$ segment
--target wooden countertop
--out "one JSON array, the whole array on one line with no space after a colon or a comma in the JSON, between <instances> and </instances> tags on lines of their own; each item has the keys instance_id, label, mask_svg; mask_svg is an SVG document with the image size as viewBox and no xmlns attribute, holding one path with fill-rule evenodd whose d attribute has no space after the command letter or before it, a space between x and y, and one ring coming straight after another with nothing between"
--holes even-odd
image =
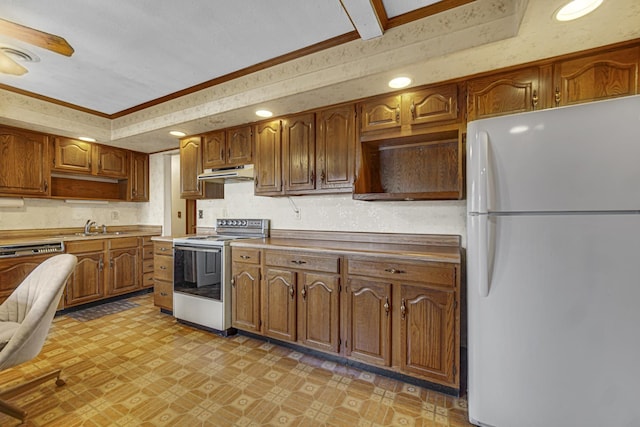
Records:
<instances>
[{"instance_id":1,"label":"wooden countertop","mask_svg":"<svg viewBox=\"0 0 640 427\"><path fill-rule=\"evenodd\" d=\"M321 232L308 234L302 233L305 238L297 238L290 235L275 235L272 231L272 237L261 239L244 239L231 241L231 247L244 247L266 249L289 250L301 250L322 253L339 253L345 255L363 255L376 257L451 263L461 263L462 256L459 241L459 236L442 236L424 235L364 233L333 233L323 236ZM445 237L444 242L432 237ZM331 235L335 239L328 239Z\"/></svg>"},{"instance_id":2,"label":"wooden countertop","mask_svg":"<svg viewBox=\"0 0 640 427\"><path fill-rule=\"evenodd\" d=\"M160 234L162 230L162 226L111 226L107 228L107 233L99 233L86 236L77 234L84 232L82 228L37 229L0 231L0 245L21 244L29 244L76 241L133 237L139 237L156 236Z\"/></svg>"}]
</instances>

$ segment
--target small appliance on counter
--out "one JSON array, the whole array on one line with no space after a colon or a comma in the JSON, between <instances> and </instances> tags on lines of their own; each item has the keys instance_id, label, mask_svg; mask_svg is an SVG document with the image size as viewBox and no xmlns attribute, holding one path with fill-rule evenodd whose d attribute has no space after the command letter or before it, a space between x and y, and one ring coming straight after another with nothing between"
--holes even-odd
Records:
<instances>
[{"instance_id":1,"label":"small appliance on counter","mask_svg":"<svg viewBox=\"0 0 640 427\"><path fill-rule=\"evenodd\" d=\"M173 314L179 320L206 328L225 335L236 333L231 326L231 254L230 241L240 239L269 237L270 221L266 219L216 219L216 233L208 235L196 235L173 239L174 253L174 277Z\"/></svg>"}]
</instances>

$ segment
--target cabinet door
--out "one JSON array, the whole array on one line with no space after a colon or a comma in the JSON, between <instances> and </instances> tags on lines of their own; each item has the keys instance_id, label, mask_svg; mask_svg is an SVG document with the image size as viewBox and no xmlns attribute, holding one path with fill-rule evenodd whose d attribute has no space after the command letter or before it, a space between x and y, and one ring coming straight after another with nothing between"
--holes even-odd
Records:
<instances>
[{"instance_id":1,"label":"cabinet door","mask_svg":"<svg viewBox=\"0 0 640 427\"><path fill-rule=\"evenodd\" d=\"M149 201L149 158L148 154L136 152L131 152L131 161L129 182L130 188L129 196L131 201L144 202Z\"/></svg>"},{"instance_id":2,"label":"cabinet door","mask_svg":"<svg viewBox=\"0 0 640 427\"><path fill-rule=\"evenodd\" d=\"M282 122L283 170L283 184L285 192L294 194L298 192L312 190L315 188L315 118L314 114L307 114L288 118Z\"/></svg>"},{"instance_id":3,"label":"cabinet door","mask_svg":"<svg viewBox=\"0 0 640 427\"><path fill-rule=\"evenodd\" d=\"M434 87L415 92L410 92L402 96L403 104L403 111L407 112L406 117L407 123L411 125L433 124L443 122L454 121L458 119L458 91L456 83L450 85Z\"/></svg>"},{"instance_id":4,"label":"cabinet door","mask_svg":"<svg viewBox=\"0 0 640 427\"><path fill-rule=\"evenodd\" d=\"M170 281L159 280L154 278L154 305L161 308L169 311L173 311L173 283Z\"/></svg>"},{"instance_id":5,"label":"cabinet door","mask_svg":"<svg viewBox=\"0 0 640 427\"><path fill-rule=\"evenodd\" d=\"M48 258L55 254L49 255L41 255L24 257L0 259L0 303L6 299L38 265Z\"/></svg>"},{"instance_id":6,"label":"cabinet door","mask_svg":"<svg viewBox=\"0 0 640 427\"><path fill-rule=\"evenodd\" d=\"M226 149L226 134L224 130L220 131L212 132L202 135L203 163L202 169L218 168L223 167L227 164Z\"/></svg>"},{"instance_id":7,"label":"cabinet door","mask_svg":"<svg viewBox=\"0 0 640 427\"><path fill-rule=\"evenodd\" d=\"M355 172L356 134L355 126L356 118L354 105L350 104L321 111L317 113L316 160L316 189L344 189L344 191L351 191L354 182Z\"/></svg>"},{"instance_id":8,"label":"cabinet door","mask_svg":"<svg viewBox=\"0 0 640 427\"><path fill-rule=\"evenodd\" d=\"M65 171L77 173L88 174L92 174L92 144L82 141L67 138L57 137L54 140L54 152L53 169L57 171Z\"/></svg>"},{"instance_id":9,"label":"cabinet door","mask_svg":"<svg viewBox=\"0 0 640 427\"><path fill-rule=\"evenodd\" d=\"M468 93L467 106L468 121L484 118L529 111L545 107L540 101L540 71L538 66L524 69L506 73L484 77L468 81L467 86Z\"/></svg>"},{"instance_id":10,"label":"cabinet door","mask_svg":"<svg viewBox=\"0 0 640 427\"><path fill-rule=\"evenodd\" d=\"M129 151L113 147L100 145L94 145L97 156L97 167L96 171L97 175L121 178L128 178L128 169L129 163L128 152Z\"/></svg>"},{"instance_id":11,"label":"cabinet door","mask_svg":"<svg viewBox=\"0 0 640 427\"><path fill-rule=\"evenodd\" d=\"M299 316L299 340L306 345L320 350L339 353L339 276L314 273L301 273L302 279L298 298L300 305Z\"/></svg>"},{"instance_id":12,"label":"cabinet door","mask_svg":"<svg viewBox=\"0 0 640 427\"><path fill-rule=\"evenodd\" d=\"M232 280L232 326L242 330L260 333L260 266L241 263L233 263L232 269L233 273Z\"/></svg>"},{"instance_id":13,"label":"cabinet door","mask_svg":"<svg viewBox=\"0 0 640 427\"><path fill-rule=\"evenodd\" d=\"M554 67L555 106L569 105L609 98L638 94L640 46L616 51L603 53L581 58L559 62Z\"/></svg>"},{"instance_id":14,"label":"cabinet door","mask_svg":"<svg viewBox=\"0 0 640 427\"><path fill-rule=\"evenodd\" d=\"M255 169L255 195L276 195L281 194L282 190L281 153L281 142L280 121L274 121L267 123L263 123L255 125L255 142L256 146Z\"/></svg>"},{"instance_id":15,"label":"cabinet door","mask_svg":"<svg viewBox=\"0 0 640 427\"><path fill-rule=\"evenodd\" d=\"M375 98L364 102L360 104L361 120L360 126L361 132L367 132L387 129L398 128L401 126L401 95L387 96Z\"/></svg>"},{"instance_id":16,"label":"cabinet door","mask_svg":"<svg viewBox=\"0 0 640 427\"><path fill-rule=\"evenodd\" d=\"M96 253L76 254L78 263L67 284L66 291L65 307L72 306L100 299L104 297L104 252L94 252Z\"/></svg>"},{"instance_id":17,"label":"cabinet door","mask_svg":"<svg viewBox=\"0 0 640 427\"><path fill-rule=\"evenodd\" d=\"M23 196L46 196L50 194L49 183L49 153L47 136L35 133L9 128L0 128L0 194Z\"/></svg>"},{"instance_id":18,"label":"cabinet door","mask_svg":"<svg viewBox=\"0 0 640 427\"><path fill-rule=\"evenodd\" d=\"M347 356L373 364L385 366L389 366L391 362L391 284L376 281L372 279L349 278L347 297L348 304L347 309L347 341L346 346Z\"/></svg>"},{"instance_id":19,"label":"cabinet door","mask_svg":"<svg viewBox=\"0 0 640 427\"><path fill-rule=\"evenodd\" d=\"M180 172L181 198L198 198L202 197L201 186L196 177L202 172L202 162L201 137L191 137L180 141Z\"/></svg>"},{"instance_id":20,"label":"cabinet door","mask_svg":"<svg viewBox=\"0 0 640 427\"><path fill-rule=\"evenodd\" d=\"M454 291L436 290L424 287L402 284L401 289L400 316L401 320L401 336L398 342L401 348L401 370L430 378L455 386L457 374L455 367L457 362L456 353L455 336L456 326Z\"/></svg>"},{"instance_id":21,"label":"cabinet door","mask_svg":"<svg viewBox=\"0 0 640 427\"><path fill-rule=\"evenodd\" d=\"M108 295L115 295L128 292L133 291L139 288L138 277L138 251L136 247L129 249L110 250L109 254L109 266L110 270L109 275L109 282Z\"/></svg>"},{"instance_id":22,"label":"cabinet door","mask_svg":"<svg viewBox=\"0 0 640 427\"><path fill-rule=\"evenodd\" d=\"M275 269L269 268L265 273L264 289L263 290L264 304L263 306L264 334L271 337L287 341L296 341L296 273L288 270Z\"/></svg>"},{"instance_id":23,"label":"cabinet door","mask_svg":"<svg viewBox=\"0 0 640 427\"><path fill-rule=\"evenodd\" d=\"M249 164L253 163L253 145L252 130L251 126L244 126L242 127L228 130L226 135L227 145L227 164L230 166Z\"/></svg>"}]
</instances>

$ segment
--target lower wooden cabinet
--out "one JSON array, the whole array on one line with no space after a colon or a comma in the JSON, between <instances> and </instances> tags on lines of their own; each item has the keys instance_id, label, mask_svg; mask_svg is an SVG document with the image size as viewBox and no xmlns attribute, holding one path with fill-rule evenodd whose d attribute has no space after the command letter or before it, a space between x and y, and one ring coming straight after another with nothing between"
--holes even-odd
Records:
<instances>
[{"instance_id":1,"label":"lower wooden cabinet","mask_svg":"<svg viewBox=\"0 0 640 427\"><path fill-rule=\"evenodd\" d=\"M391 366L391 284L370 279L360 278L348 278L347 285L346 341L346 355L367 363L384 366Z\"/></svg>"},{"instance_id":2,"label":"lower wooden cabinet","mask_svg":"<svg viewBox=\"0 0 640 427\"><path fill-rule=\"evenodd\" d=\"M261 251L256 249L234 248L232 251L232 326L236 328L252 332L261 332L260 299L261 295L260 290L261 270L260 272L261 255Z\"/></svg>"},{"instance_id":3,"label":"lower wooden cabinet","mask_svg":"<svg viewBox=\"0 0 640 427\"><path fill-rule=\"evenodd\" d=\"M34 269L45 260L56 254L49 254L45 255L41 255L13 258L0 259L0 303L10 296L11 294Z\"/></svg>"},{"instance_id":4,"label":"lower wooden cabinet","mask_svg":"<svg viewBox=\"0 0 640 427\"><path fill-rule=\"evenodd\" d=\"M153 252L154 268L153 272L154 294L154 305L171 312L173 311L173 249L171 241L157 241L153 243Z\"/></svg>"},{"instance_id":5,"label":"lower wooden cabinet","mask_svg":"<svg viewBox=\"0 0 640 427\"><path fill-rule=\"evenodd\" d=\"M139 280L140 280L140 288L150 288L154 286L153 278L154 270L154 246L151 237L139 237L139 244L140 252L139 271L141 272Z\"/></svg>"},{"instance_id":6,"label":"lower wooden cabinet","mask_svg":"<svg viewBox=\"0 0 640 427\"><path fill-rule=\"evenodd\" d=\"M111 239L109 242L107 280L107 296L117 295L137 290L140 286L138 268L138 241L136 236L131 238Z\"/></svg>"},{"instance_id":7,"label":"lower wooden cabinet","mask_svg":"<svg viewBox=\"0 0 640 427\"><path fill-rule=\"evenodd\" d=\"M65 308L98 300L105 297L105 263L106 255L105 250L106 240L91 240L89 241L69 242L66 246L67 252L75 255L78 260L75 270L70 277L66 287L65 298Z\"/></svg>"},{"instance_id":8,"label":"lower wooden cabinet","mask_svg":"<svg viewBox=\"0 0 640 427\"><path fill-rule=\"evenodd\" d=\"M324 251L285 250L232 247L233 293L233 326L239 329L322 351L424 380L457 390L460 386L460 264L406 259L350 253L345 255Z\"/></svg>"}]
</instances>

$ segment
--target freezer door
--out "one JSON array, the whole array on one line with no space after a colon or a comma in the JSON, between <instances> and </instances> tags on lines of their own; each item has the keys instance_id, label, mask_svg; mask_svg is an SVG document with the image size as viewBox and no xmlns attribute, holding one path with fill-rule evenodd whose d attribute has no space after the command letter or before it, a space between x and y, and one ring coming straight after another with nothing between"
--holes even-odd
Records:
<instances>
[{"instance_id":1,"label":"freezer door","mask_svg":"<svg viewBox=\"0 0 640 427\"><path fill-rule=\"evenodd\" d=\"M499 212L640 210L640 168L637 163L640 158L640 95L585 104L481 120L469 123L468 128L467 172L468 212Z\"/></svg>"},{"instance_id":2,"label":"freezer door","mask_svg":"<svg viewBox=\"0 0 640 427\"><path fill-rule=\"evenodd\" d=\"M495 257L478 257L475 252L481 250L470 238L467 252L470 259L489 259L489 281L486 297L470 266L467 283L469 374L469 417L474 424L499 427L573 426L590 427L612 426L623 427L640 426L640 406L637 401L640 371L640 215L562 215L494 216L487 219L495 250Z\"/></svg>"}]
</instances>

